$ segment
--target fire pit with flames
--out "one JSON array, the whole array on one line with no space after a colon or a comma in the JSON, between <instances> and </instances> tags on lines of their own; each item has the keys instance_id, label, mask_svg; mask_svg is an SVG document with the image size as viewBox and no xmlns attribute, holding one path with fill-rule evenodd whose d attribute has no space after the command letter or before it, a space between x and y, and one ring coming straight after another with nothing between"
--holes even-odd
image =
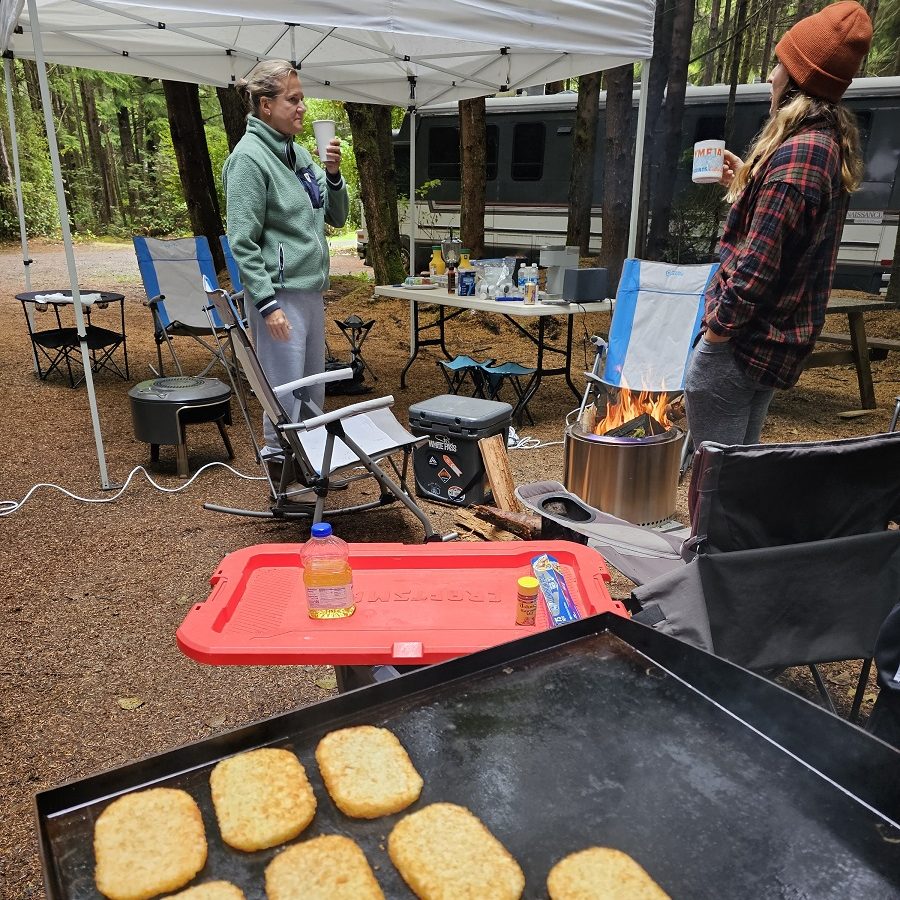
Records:
<instances>
[{"instance_id":1,"label":"fire pit with flames","mask_svg":"<svg viewBox=\"0 0 900 900\"><path fill-rule=\"evenodd\" d=\"M590 382L583 406L566 417L564 485L591 506L638 525L659 526L670 520L675 511L680 458L686 434L669 420L666 410L670 398L667 393L608 388L595 377Z\"/></svg>"}]
</instances>

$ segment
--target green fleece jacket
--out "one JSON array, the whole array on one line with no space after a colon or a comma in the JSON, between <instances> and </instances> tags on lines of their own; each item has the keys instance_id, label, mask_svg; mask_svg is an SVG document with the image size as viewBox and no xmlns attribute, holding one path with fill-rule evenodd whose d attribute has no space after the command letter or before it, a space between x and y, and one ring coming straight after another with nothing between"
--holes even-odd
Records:
<instances>
[{"instance_id":1,"label":"green fleece jacket","mask_svg":"<svg viewBox=\"0 0 900 900\"><path fill-rule=\"evenodd\" d=\"M338 227L345 223L349 209L348 193L342 178L328 179L324 170L314 163L307 150L254 116L249 116L245 134L223 165L223 181L226 197L228 238L246 293L265 317L281 307L273 297L278 289L323 291L328 288L329 252L324 230L325 223ZM321 208L315 208L298 174L308 166L318 185L323 202ZM288 160L292 155L295 160L293 170Z\"/></svg>"}]
</instances>

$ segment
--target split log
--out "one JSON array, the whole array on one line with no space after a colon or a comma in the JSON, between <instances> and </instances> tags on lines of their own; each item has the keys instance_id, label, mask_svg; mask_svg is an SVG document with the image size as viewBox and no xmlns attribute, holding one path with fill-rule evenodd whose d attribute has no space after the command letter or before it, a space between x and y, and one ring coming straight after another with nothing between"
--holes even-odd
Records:
<instances>
[{"instance_id":1,"label":"split log","mask_svg":"<svg viewBox=\"0 0 900 900\"><path fill-rule=\"evenodd\" d=\"M514 492L514 482L508 458L505 440L502 433L478 440L479 449L483 460L493 496L495 506L502 510L512 512L520 512L521 508Z\"/></svg>"},{"instance_id":2,"label":"split log","mask_svg":"<svg viewBox=\"0 0 900 900\"><path fill-rule=\"evenodd\" d=\"M510 541L519 540L516 535L481 519L466 509L461 508L456 511L455 520L458 525L469 530L483 539L489 541Z\"/></svg>"},{"instance_id":3,"label":"split log","mask_svg":"<svg viewBox=\"0 0 900 900\"><path fill-rule=\"evenodd\" d=\"M484 505L473 505L470 509L474 511L475 515L495 525L514 533L525 540L535 540L539 538L541 529L541 520L539 516L530 512L511 512L498 509L492 506Z\"/></svg>"}]
</instances>

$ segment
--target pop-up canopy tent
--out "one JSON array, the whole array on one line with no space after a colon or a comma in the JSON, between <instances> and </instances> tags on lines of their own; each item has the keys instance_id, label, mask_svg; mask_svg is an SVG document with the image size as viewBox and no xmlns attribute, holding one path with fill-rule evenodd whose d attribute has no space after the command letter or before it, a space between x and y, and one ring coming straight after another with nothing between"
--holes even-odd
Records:
<instances>
[{"instance_id":1,"label":"pop-up canopy tent","mask_svg":"<svg viewBox=\"0 0 900 900\"><path fill-rule=\"evenodd\" d=\"M287 0L0 0L0 50L4 57L11 131L15 124L10 87L12 57L36 60L77 325L79 332L102 485L110 487L91 374L54 125L44 63L48 62L135 75L224 86L242 77L262 58L286 58L297 65L307 96L407 106L413 114L421 106L517 89L651 58L655 0L604 0L603 4L572 0L532 0L527 6L515 0L334 0L306 5ZM640 172L644 128L647 64L643 68L635 172ZM20 190L18 198L26 287L30 288L28 248ZM637 202L633 203L631 234L635 231ZM411 164L410 196L414 196L414 170ZM17 157L13 165L19 182Z\"/></svg>"}]
</instances>

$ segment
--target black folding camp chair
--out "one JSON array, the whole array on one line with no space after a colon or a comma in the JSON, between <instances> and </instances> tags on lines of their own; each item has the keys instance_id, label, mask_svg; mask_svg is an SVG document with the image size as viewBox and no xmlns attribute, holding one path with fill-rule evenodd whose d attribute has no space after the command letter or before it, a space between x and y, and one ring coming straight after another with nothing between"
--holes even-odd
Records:
<instances>
[{"instance_id":1,"label":"black folding camp chair","mask_svg":"<svg viewBox=\"0 0 900 900\"><path fill-rule=\"evenodd\" d=\"M765 673L808 664L821 695L832 705L816 663L860 659L864 660L850 717L857 715L868 677L877 633L888 612L900 599L900 533L893 524L900 520L900 433L821 442L727 446L704 442L695 458L690 489L691 535L683 542L666 534L633 525L592 509L559 485L544 483L517 489L521 501L559 527L583 536L616 568L637 584L632 594L637 619L755 671Z\"/></svg>"},{"instance_id":2,"label":"black folding camp chair","mask_svg":"<svg viewBox=\"0 0 900 900\"><path fill-rule=\"evenodd\" d=\"M328 509L328 516L364 511L399 501L423 524L426 542L454 539L456 534L441 536L435 532L427 516L406 489L406 476L412 449L428 438L411 436L391 412L393 396L370 399L327 413L311 401L308 389L315 385L353 377L349 368L302 378L284 385L273 387L266 378L237 310L223 289L208 292L211 313L215 310L225 327L233 356L265 412L275 425L281 446L281 474L277 483L269 478L274 502L268 510L250 510L205 504L205 508L215 511L266 518L302 518L315 523L322 520L330 493L360 479L373 477L381 489L377 499L356 505ZM293 422L281 401L285 397L300 398L300 418ZM249 424L245 396L239 379L235 379L235 393L245 408L245 421ZM398 481L390 478L378 464L387 462L391 467ZM402 465L398 466L393 457L402 453Z\"/></svg>"}]
</instances>

